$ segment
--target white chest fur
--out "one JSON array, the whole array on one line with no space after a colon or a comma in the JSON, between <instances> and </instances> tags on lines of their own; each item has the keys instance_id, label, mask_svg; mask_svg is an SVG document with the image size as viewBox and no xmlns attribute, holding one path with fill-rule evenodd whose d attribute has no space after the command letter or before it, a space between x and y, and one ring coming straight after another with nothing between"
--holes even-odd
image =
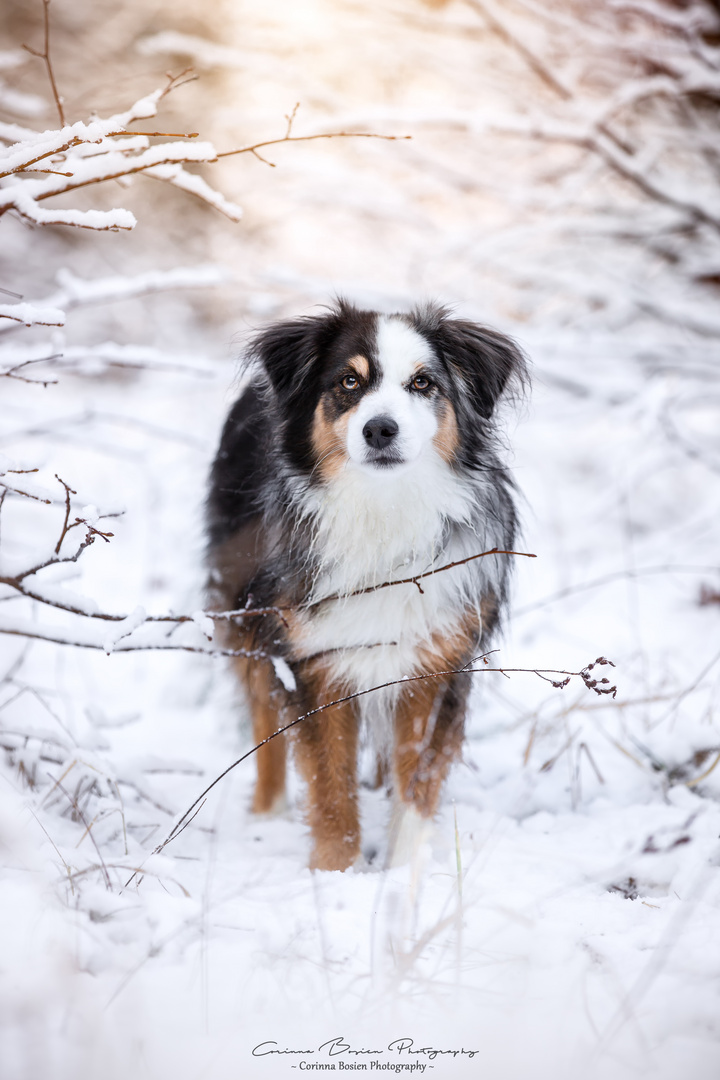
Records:
<instances>
[{"instance_id":1,"label":"white chest fur","mask_svg":"<svg viewBox=\"0 0 720 1080\"><path fill-rule=\"evenodd\" d=\"M493 546L495 539L487 533L478 504L481 490L461 479L433 452L407 470L400 469L385 473L349 467L338 481L307 497L307 512L314 517L313 550L320 565L311 600L318 603L299 616L294 640L296 657L326 653L333 679L353 692L419 672L422 649L433 637L454 635L470 609L478 609L489 569L481 559L425 578L419 584L399 584L377 589L377 585L409 578Z\"/></svg>"}]
</instances>

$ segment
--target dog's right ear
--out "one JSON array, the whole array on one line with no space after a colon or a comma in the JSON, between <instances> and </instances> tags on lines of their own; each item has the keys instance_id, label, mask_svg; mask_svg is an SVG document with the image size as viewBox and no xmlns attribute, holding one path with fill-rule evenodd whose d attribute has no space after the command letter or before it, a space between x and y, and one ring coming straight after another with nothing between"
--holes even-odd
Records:
<instances>
[{"instance_id":1,"label":"dog's right ear","mask_svg":"<svg viewBox=\"0 0 720 1080\"><path fill-rule=\"evenodd\" d=\"M265 371L276 394L282 400L291 397L299 390L317 355L314 319L300 318L273 324L256 336L249 349L249 357L260 362Z\"/></svg>"},{"instance_id":2,"label":"dog's right ear","mask_svg":"<svg viewBox=\"0 0 720 1080\"><path fill-rule=\"evenodd\" d=\"M298 318L274 324L256 336L248 351L249 358L258 360L264 369L279 400L288 401L302 391L305 381L318 357L321 345L332 331L332 325L336 318L333 314L327 316Z\"/></svg>"}]
</instances>

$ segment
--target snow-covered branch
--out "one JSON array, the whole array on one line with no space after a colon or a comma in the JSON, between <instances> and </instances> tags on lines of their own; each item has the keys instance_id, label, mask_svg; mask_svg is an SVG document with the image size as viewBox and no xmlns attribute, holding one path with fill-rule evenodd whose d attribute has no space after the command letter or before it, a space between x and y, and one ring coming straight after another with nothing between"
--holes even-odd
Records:
<instances>
[{"instance_id":1,"label":"snow-covered branch","mask_svg":"<svg viewBox=\"0 0 720 1080\"><path fill-rule=\"evenodd\" d=\"M152 140L169 135L163 131L138 135L127 128L137 121L154 117L166 90L158 90L136 102L126 111L109 117L66 125L55 131L33 132L9 124L0 125L0 138L11 144L0 151L0 215L12 209L28 220L40 225L61 224L98 230L132 229L136 223L134 215L123 207L110 210L49 209L39 205L45 200L87 187L144 173L187 191L213 206L233 221L240 221L242 210L214 189L200 177L187 172L183 166L217 161L217 152L209 142L192 142L197 133L185 134L180 141L158 143Z\"/></svg>"}]
</instances>

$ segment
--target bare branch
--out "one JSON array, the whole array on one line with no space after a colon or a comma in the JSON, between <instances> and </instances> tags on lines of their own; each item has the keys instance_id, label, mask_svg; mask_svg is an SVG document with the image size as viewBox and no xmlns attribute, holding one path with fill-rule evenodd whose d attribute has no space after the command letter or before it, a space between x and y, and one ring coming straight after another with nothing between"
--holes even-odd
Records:
<instances>
[{"instance_id":1,"label":"bare branch","mask_svg":"<svg viewBox=\"0 0 720 1080\"><path fill-rule=\"evenodd\" d=\"M18 591L23 591L19 587L25 578L33 575L50 566L77 562L83 551L94 543L95 537L94 532L89 530L85 538L73 555L59 557L55 554L42 562L20 572L14 577L0 577L0 583L14 587L18 587ZM42 597L33 597L38 600ZM37 500L45 502L49 500Z\"/></svg>"},{"instance_id":2,"label":"bare branch","mask_svg":"<svg viewBox=\"0 0 720 1080\"><path fill-rule=\"evenodd\" d=\"M70 496L77 493L56 474L56 478L65 490L65 515L61 531L52 556L18 573L0 576L0 585L5 585L26 598L85 618L117 623L129 620L128 614L114 614L89 610L57 596L49 597L27 585L26 580L51 566L77 562L84 550L92 544L98 535L107 542L114 534L99 530L80 517L70 522L71 511ZM390 580L349 593L322 598L308 605L281 607L274 606L255 608L248 605L242 608L224 612L208 611L203 615L215 621L232 621L274 615L286 626L285 612L301 609L310 609L319 605L406 584L414 584L422 594L421 581L427 578L484 557L495 555L514 555L535 558L534 554L510 551L494 548L484 552L477 553L410 577L397 580ZM88 529L84 541L72 555L60 556L61 544L72 529L81 525ZM175 627L197 620L193 615L144 616L141 625L152 623L165 623ZM218 655L246 655L242 652L218 650ZM18 491L18 493L49 503L38 496Z\"/></svg>"},{"instance_id":3,"label":"bare branch","mask_svg":"<svg viewBox=\"0 0 720 1080\"><path fill-rule=\"evenodd\" d=\"M41 379L43 378L31 379L18 373L24 368L30 365L38 363L44 363L58 358L60 354L55 354L54 356L46 358L28 360L20 362L4 370L0 371L0 377L5 377L24 382L31 385L41 385L44 387L51 385L57 385L58 379Z\"/></svg>"},{"instance_id":4,"label":"bare branch","mask_svg":"<svg viewBox=\"0 0 720 1080\"><path fill-rule=\"evenodd\" d=\"M252 659L267 659L269 654L261 650L227 649L209 648L173 642L133 643L121 642L113 648L112 652L149 651L185 651L209 656L228 657L242 657ZM15 636L78 648L92 649L98 651L107 651L101 642L81 641L76 638L64 638L58 633L57 628L43 628L28 621L25 625L0 625L0 634Z\"/></svg>"},{"instance_id":5,"label":"bare branch","mask_svg":"<svg viewBox=\"0 0 720 1080\"><path fill-rule=\"evenodd\" d=\"M479 13L493 31L509 44L525 61L534 73L556 94L564 100L568 100L572 97L572 93L557 77L535 52L513 32L498 10L486 0L465 0L466 4Z\"/></svg>"},{"instance_id":6,"label":"bare branch","mask_svg":"<svg viewBox=\"0 0 720 1080\"><path fill-rule=\"evenodd\" d=\"M565 143L587 149L598 155L609 167L653 200L688 215L695 222L702 222L720 231L720 214L689 197L675 192L651 177L635 155L628 153L602 132L580 128L573 125L535 122L528 122L524 119L508 119L504 120L488 120L488 128L505 134L528 137L550 142Z\"/></svg>"},{"instance_id":7,"label":"bare branch","mask_svg":"<svg viewBox=\"0 0 720 1080\"><path fill-rule=\"evenodd\" d=\"M504 550L494 548L446 564L436 568L411 577L397 580L386 581L377 585L367 587L345 594L337 594L314 601L308 605L299 605L310 609L321 604L375 592L385 588L406 584L415 584L421 594L423 590L419 582L422 580L458 566L463 565L477 559L493 555L514 555L532 558L536 558L536 554Z\"/></svg>"},{"instance_id":8,"label":"bare branch","mask_svg":"<svg viewBox=\"0 0 720 1080\"><path fill-rule=\"evenodd\" d=\"M48 505L52 505L52 500L28 492L14 486L1 479L0 480L0 486L7 491Z\"/></svg>"},{"instance_id":9,"label":"bare branch","mask_svg":"<svg viewBox=\"0 0 720 1080\"><path fill-rule=\"evenodd\" d=\"M45 64L61 126L65 128L66 122L61 97L59 93L54 75L50 54L50 36L49 13L51 0L42 0L44 9L44 48L42 52L25 45L23 46L30 54L43 60Z\"/></svg>"},{"instance_id":10,"label":"bare branch","mask_svg":"<svg viewBox=\"0 0 720 1080\"><path fill-rule=\"evenodd\" d=\"M64 313L53 306L46 306L40 307L30 303L18 303L14 304L0 304L0 319L6 319L29 327L34 325L53 326L63 326L65 321Z\"/></svg>"},{"instance_id":11,"label":"bare branch","mask_svg":"<svg viewBox=\"0 0 720 1080\"><path fill-rule=\"evenodd\" d=\"M328 132L302 136L286 135L280 138L262 141L248 146L228 151L218 152L217 157L220 158L249 153L259 157L258 150L268 146L280 145L285 143L309 141L320 139L347 138L363 138L378 139L388 141L398 141L411 139L412 135L386 135L375 133L338 131L340 132Z\"/></svg>"},{"instance_id":12,"label":"bare branch","mask_svg":"<svg viewBox=\"0 0 720 1080\"><path fill-rule=\"evenodd\" d=\"M296 102L295 106L290 114L285 116L287 122L287 126L285 135L286 139L290 137L294 121L296 117L298 110L300 106L300 102Z\"/></svg>"},{"instance_id":13,"label":"bare branch","mask_svg":"<svg viewBox=\"0 0 720 1080\"><path fill-rule=\"evenodd\" d=\"M711 571L720 572L720 566L703 565L664 564L661 565L614 571L591 580L567 587L536 601L514 609L513 613L515 617L525 614L567 597L617 581L629 578L633 579L645 576L653 576L658 574L681 573L698 573L702 574Z\"/></svg>"},{"instance_id":14,"label":"bare branch","mask_svg":"<svg viewBox=\"0 0 720 1080\"><path fill-rule=\"evenodd\" d=\"M68 525L71 508L71 503L70 496L78 493L69 487L56 473L55 477L65 489L65 518L59 539L55 548L55 554L58 555L64 539L68 531Z\"/></svg>"},{"instance_id":15,"label":"bare branch","mask_svg":"<svg viewBox=\"0 0 720 1080\"><path fill-rule=\"evenodd\" d=\"M166 86L158 96L158 102L175 90L193 81L197 81L199 77L194 71L192 67L188 67L181 72L176 76L169 72L165 73L168 81Z\"/></svg>"},{"instance_id":16,"label":"bare branch","mask_svg":"<svg viewBox=\"0 0 720 1080\"><path fill-rule=\"evenodd\" d=\"M394 685L404 685L426 680L443 678L466 673L470 674L495 672L507 675L514 673L532 673L544 679L553 674L568 677L561 683L556 682L552 685L564 686L573 677L580 677L586 685L597 693L616 693L616 688L598 689L589 678L589 674L596 665L613 665L611 661L601 657L578 672L547 669L488 667L486 656L491 654L475 657L471 664L484 659L485 666L477 668L471 666L404 677L349 694L319 706L298 717L273 733L257 744L230 765L208 785L176 823L164 841L153 850L152 854L158 854L181 833L188 823L188 819L213 788L238 766L272 740L284 734L305 720L340 705ZM126 883L126 888L136 875L137 870Z\"/></svg>"}]
</instances>

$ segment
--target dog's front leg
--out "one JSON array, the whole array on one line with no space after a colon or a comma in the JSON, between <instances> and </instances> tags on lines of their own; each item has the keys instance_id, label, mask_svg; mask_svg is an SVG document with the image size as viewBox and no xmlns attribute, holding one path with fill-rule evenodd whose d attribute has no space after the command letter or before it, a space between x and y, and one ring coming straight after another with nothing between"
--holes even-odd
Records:
<instances>
[{"instance_id":1,"label":"dog's front leg","mask_svg":"<svg viewBox=\"0 0 720 1080\"><path fill-rule=\"evenodd\" d=\"M307 785L307 817L312 831L313 847L310 863L312 869L343 870L352 865L360 852L360 833L358 809L357 762L358 744L358 722L352 702L346 702L304 720L295 729L295 758ZM345 695L342 690L312 680L305 688L306 711Z\"/></svg>"},{"instance_id":2,"label":"dog's front leg","mask_svg":"<svg viewBox=\"0 0 720 1080\"><path fill-rule=\"evenodd\" d=\"M446 680L428 679L404 690L398 703L395 716L395 743L393 764L394 796L395 805L391 827L389 861L395 865L408 860L425 832L436 810L442 786L452 762L460 755L463 740L465 706L469 685L469 676L459 675Z\"/></svg>"},{"instance_id":3,"label":"dog's front leg","mask_svg":"<svg viewBox=\"0 0 720 1080\"><path fill-rule=\"evenodd\" d=\"M260 744L287 722L283 710L284 696L278 688L278 682L271 663L261 660L238 658L235 663L235 670L246 689L252 716L254 743ZM260 748L256 753L257 777L252 804L253 812L259 814L273 814L282 812L286 805L285 789L286 777L286 737L281 735Z\"/></svg>"}]
</instances>

